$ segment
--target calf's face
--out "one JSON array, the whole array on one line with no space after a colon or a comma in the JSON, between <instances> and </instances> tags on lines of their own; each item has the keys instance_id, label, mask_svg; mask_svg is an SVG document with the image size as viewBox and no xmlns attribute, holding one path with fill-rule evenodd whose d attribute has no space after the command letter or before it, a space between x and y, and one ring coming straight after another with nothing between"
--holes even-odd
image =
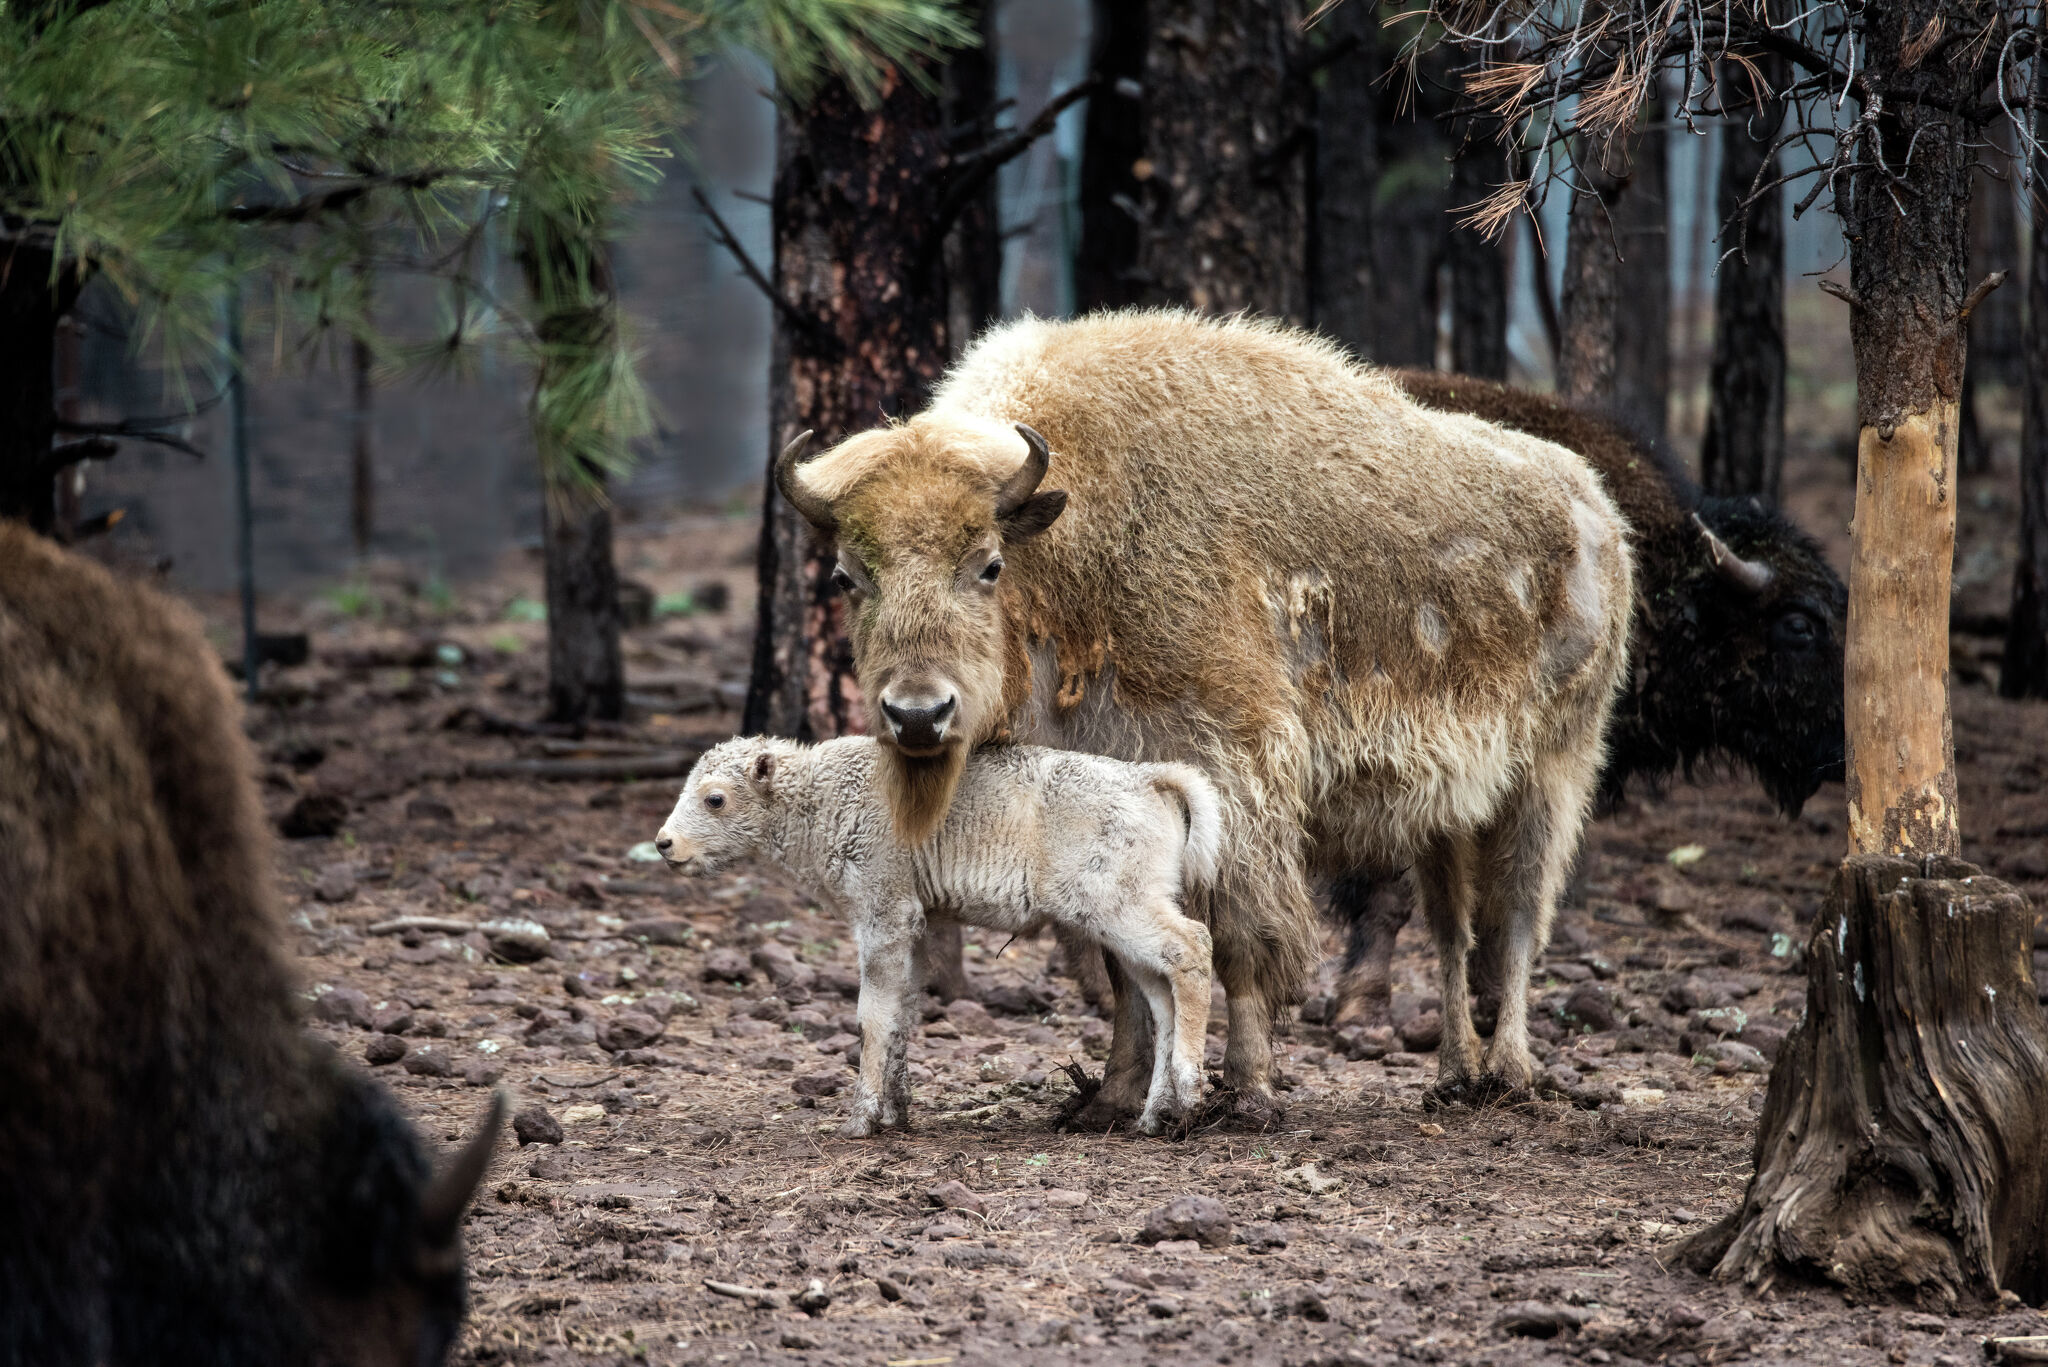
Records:
<instances>
[{"instance_id":1,"label":"calf's face","mask_svg":"<svg viewBox=\"0 0 2048 1367\"><path fill-rule=\"evenodd\" d=\"M766 835L766 807L771 793L777 756L767 743L756 738L728 741L710 751L694 766L671 813L653 842L669 867L689 876L710 874L761 848Z\"/></svg>"},{"instance_id":2,"label":"calf's face","mask_svg":"<svg viewBox=\"0 0 2048 1367\"><path fill-rule=\"evenodd\" d=\"M1015 649L1004 608L1006 551L1048 529L1067 505L1064 491L1039 491L1052 457L1044 439L1029 427L927 417L909 425L860 434L808 464L799 464L807 435L793 443L776 463L778 488L835 550L834 583L850 598L849 630L858 682L869 709L869 729L886 747L881 779L901 838L914 844L942 819L969 753L1004 723L1004 685Z\"/></svg>"}]
</instances>

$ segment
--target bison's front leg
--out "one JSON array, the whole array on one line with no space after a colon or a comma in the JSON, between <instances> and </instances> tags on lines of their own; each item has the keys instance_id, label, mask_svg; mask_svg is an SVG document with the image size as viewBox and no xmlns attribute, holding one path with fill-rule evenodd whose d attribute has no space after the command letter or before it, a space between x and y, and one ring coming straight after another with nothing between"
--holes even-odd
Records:
<instances>
[{"instance_id":1,"label":"bison's front leg","mask_svg":"<svg viewBox=\"0 0 2048 1367\"><path fill-rule=\"evenodd\" d=\"M916 1018L919 983L917 958L925 917L915 903L902 903L856 913L853 921L862 975L856 1012L862 1041L861 1062L850 1115L838 1133L845 1137L868 1137L883 1128L908 1128L907 1047L910 1029Z\"/></svg>"}]
</instances>

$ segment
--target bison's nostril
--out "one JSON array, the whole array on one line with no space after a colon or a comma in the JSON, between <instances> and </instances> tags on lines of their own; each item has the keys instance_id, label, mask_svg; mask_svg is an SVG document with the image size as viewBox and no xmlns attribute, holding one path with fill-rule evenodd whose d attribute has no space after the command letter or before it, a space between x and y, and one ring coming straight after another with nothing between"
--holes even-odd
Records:
<instances>
[{"instance_id":1,"label":"bison's nostril","mask_svg":"<svg viewBox=\"0 0 2048 1367\"><path fill-rule=\"evenodd\" d=\"M925 706L896 704L883 700L882 708L893 735L899 744L915 749L936 747L943 742L949 720L956 710L958 700L951 695L937 703Z\"/></svg>"},{"instance_id":2,"label":"bison's nostril","mask_svg":"<svg viewBox=\"0 0 2048 1367\"><path fill-rule=\"evenodd\" d=\"M664 835L658 837L655 843L658 851L665 854L671 850L673 846L673 839Z\"/></svg>"}]
</instances>

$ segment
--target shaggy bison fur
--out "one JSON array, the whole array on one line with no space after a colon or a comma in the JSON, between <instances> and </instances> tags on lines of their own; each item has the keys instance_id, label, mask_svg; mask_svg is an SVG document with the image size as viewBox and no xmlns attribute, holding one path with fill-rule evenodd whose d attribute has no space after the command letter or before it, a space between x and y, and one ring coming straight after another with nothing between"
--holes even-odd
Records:
<instances>
[{"instance_id":1,"label":"shaggy bison fur","mask_svg":"<svg viewBox=\"0 0 2048 1367\"><path fill-rule=\"evenodd\" d=\"M247 752L222 670L185 609L0 522L0 1363L42 1366L438 1364L458 1327L465 1293L457 1226L495 1135L496 1117L438 1180L408 1125L382 1090L304 1034L272 896L269 853Z\"/></svg>"}]
</instances>

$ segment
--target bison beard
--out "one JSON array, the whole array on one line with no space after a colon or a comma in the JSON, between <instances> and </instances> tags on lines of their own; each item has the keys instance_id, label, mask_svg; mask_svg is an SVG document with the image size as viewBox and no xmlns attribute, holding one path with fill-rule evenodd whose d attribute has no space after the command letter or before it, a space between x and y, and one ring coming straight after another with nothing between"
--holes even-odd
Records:
<instances>
[{"instance_id":1,"label":"bison beard","mask_svg":"<svg viewBox=\"0 0 2048 1367\"><path fill-rule=\"evenodd\" d=\"M303 1034L272 892L267 838L226 678L189 612L5 523L0 527L0 1041L0 1362L85 1367L427 1364L440 1362L458 1327L464 1298L458 1223L490 1152L496 1117L438 1180L407 1124L380 1089Z\"/></svg>"},{"instance_id":2,"label":"bison beard","mask_svg":"<svg viewBox=\"0 0 2048 1367\"><path fill-rule=\"evenodd\" d=\"M1507 943L1511 973L1524 973L1546 934L1555 893L1597 775L1600 735L1625 653L1630 559L1621 518L1580 461L1548 443L1416 407L1381 374L1355 365L1328 343L1274 325L1156 310L1010 325L981 339L912 421L853 437L781 479L792 504L835 541L854 600L851 634L863 695L882 707L895 687L907 709L958 700L949 744L1016 738L1130 759L1178 759L1199 765L1220 788L1227 836L1220 883L1194 910L1208 922L1232 1013L1224 1080L1254 1114L1270 1114L1271 1018L1313 968L1319 939L1308 877L1384 853L1430 865L1445 987L1447 1039L1438 1081L1448 1091L1528 1083L1527 1041L1511 1020L1484 1056L1458 1008L1473 931ZM1144 1092L1134 1013L1122 1011L1099 1110L1129 1110ZM1050 450L1050 491L1036 493Z\"/></svg>"}]
</instances>

